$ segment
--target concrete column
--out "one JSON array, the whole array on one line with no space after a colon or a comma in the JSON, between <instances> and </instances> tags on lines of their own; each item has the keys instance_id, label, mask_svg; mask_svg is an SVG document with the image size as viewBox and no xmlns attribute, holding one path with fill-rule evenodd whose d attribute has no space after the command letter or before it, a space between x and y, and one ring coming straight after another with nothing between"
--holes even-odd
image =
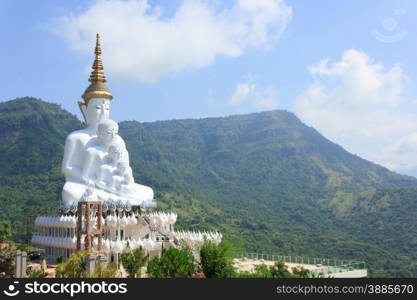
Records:
<instances>
[{"instance_id":1,"label":"concrete column","mask_svg":"<svg viewBox=\"0 0 417 300\"><path fill-rule=\"evenodd\" d=\"M87 254L87 262L86 260L87 267L87 271L89 275L92 275L94 273L95 263L96 255L92 253L88 253L90 254Z\"/></svg>"},{"instance_id":2,"label":"concrete column","mask_svg":"<svg viewBox=\"0 0 417 300\"><path fill-rule=\"evenodd\" d=\"M22 278L26 277L27 273L26 275L27 263L27 253L23 251L21 254L21 276Z\"/></svg>"},{"instance_id":3,"label":"concrete column","mask_svg":"<svg viewBox=\"0 0 417 300\"><path fill-rule=\"evenodd\" d=\"M15 273L15 277L18 278L22 278L26 277L26 270L27 264L26 266L27 258L27 253L23 251L17 250L16 254L15 263L15 269L16 267Z\"/></svg>"},{"instance_id":4,"label":"concrete column","mask_svg":"<svg viewBox=\"0 0 417 300\"><path fill-rule=\"evenodd\" d=\"M16 261L15 265L16 269L15 276L16 278L20 278L22 277L21 274L21 252L22 251L18 250L16 252Z\"/></svg>"},{"instance_id":5,"label":"concrete column","mask_svg":"<svg viewBox=\"0 0 417 300\"><path fill-rule=\"evenodd\" d=\"M107 256L104 254L100 254L98 257L98 258L100 262L101 266L103 266L103 267L107 265Z\"/></svg>"}]
</instances>

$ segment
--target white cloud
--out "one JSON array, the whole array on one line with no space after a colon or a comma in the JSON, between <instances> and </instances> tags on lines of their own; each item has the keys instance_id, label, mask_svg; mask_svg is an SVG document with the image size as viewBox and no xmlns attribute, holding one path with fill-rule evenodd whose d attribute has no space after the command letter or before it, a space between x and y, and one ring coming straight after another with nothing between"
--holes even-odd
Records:
<instances>
[{"instance_id":1,"label":"white cloud","mask_svg":"<svg viewBox=\"0 0 417 300\"><path fill-rule=\"evenodd\" d=\"M269 87L261 87L254 83L252 79L247 80L249 81L242 82L237 84L233 93L229 99L228 104L232 106L240 106L244 104L260 109L272 109L277 107L277 92L275 88Z\"/></svg>"},{"instance_id":2,"label":"white cloud","mask_svg":"<svg viewBox=\"0 0 417 300\"><path fill-rule=\"evenodd\" d=\"M268 87L258 94L256 99L255 102L255 106L265 109L272 109L276 108L278 104L277 101L277 90L271 87Z\"/></svg>"},{"instance_id":3,"label":"white cloud","mask_svg":"<svg viewBox=\"0 0 417 300\"><path fill-rule=\"evenodd\" d=\"M228 101L230 105L238 105L242 104L242 102L251 97L252 97L255 91L255 84L246 82L245 83L241 83L237 84L237 85L234 92Z\"/></svg>"},{"instance_id":4,"label":"white cloud","mask_svg":"<svg viewBox=\"0 0 417 300\"><path fill-rule=\"evenodd\" d=\"M295 104L295 111L303 121L317 129L327 137L343 146L349 151L394 170L406 173L417 168L417 103L405 97L404 91L408 81L399 63L387 69L382 63L376 63L366 54L355 49L351 49L344 52L340 61L332 62L327 59L309 68L310 73L314 76L315 82L299 96Z\"/></svg>"},{"instance_id":5,"label":"white cloud","mask_svg":"<svg viewBox=\"0 0 417 300\"><path fill-rule=\"evenodd\" d=\"M92 53L96 31L102 33L102 43L104 47L103 57L106 70L114 77L144 81L153 81L164 75L195 68L200 68L212 64L218 56L239 57L249 48L267 48L272 46L284 31L292 16L292 9L282 0L236 0L230 8L220 8L215 1L191 0L184 0L171 18L162 17L161 6L152 6L145 0L98 0L84 12L79 14L70 14L54 20L50 25L51 31L69 42L73 50Z\"/></svg>"}]
</instances>

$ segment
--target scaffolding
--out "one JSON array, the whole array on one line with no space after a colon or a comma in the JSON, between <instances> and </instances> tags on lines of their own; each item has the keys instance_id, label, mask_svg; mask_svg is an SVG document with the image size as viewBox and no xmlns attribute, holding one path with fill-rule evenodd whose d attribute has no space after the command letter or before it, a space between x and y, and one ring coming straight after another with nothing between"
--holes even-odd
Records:
<instances>
[{"instance_id":1,"label":"scaffolding","mask_svg":"<svg viewBox=\"0 0 417 300\"><path fill-rule=\"evenodd\" d=\"M98 237L98 242L97 251L100 252L102 251L103 237L103 227L102 213L103 215L102 202L100 201L79 201L77 209L77 221L76 232L77 240L76 249L81 251L81 240L83 235L85 235L85 250L89 251L93 250L92 243L94 237ZM97 217L96 225L96 229L92 231L92 226L91 222L92 218L92 213L94 217L94 212ZM85 225L83 229L83 213L84 211Z\"/></svg>"}]
</instances>

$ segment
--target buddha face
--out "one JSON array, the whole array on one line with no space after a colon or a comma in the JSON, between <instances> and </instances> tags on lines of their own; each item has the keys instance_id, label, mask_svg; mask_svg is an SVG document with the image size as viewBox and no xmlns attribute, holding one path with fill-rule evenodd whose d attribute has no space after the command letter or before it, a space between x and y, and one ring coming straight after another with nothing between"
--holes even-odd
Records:
<instances>
[{"instance_id":1,"label":"buddha face","mask_svg":"<svg viewBox=\"0 0 417 300\"><path fill-rule=\"evenodd\" d=\"M127 162L121 161L123 162L119 162L117 165L117 168L118 172L122 173L120 174L125 174L126 171L129 166L128 166Z\"/></svg>"},{"instance_id":2,"label":"buddha face","mask_svg":"<svg viewBox=\"0 0 417 300\"><path fill-rule=\"evenodd\" d=\"M85 192L87 196L89 196L93 194L94 190L94 188L90 185L89 185L86 190L86 192Z\"/></svg>"},{"instance_id":3,"label":"buddha face","mask_svg":"<svg viewBox=\"0 0 417 300\"><path fill-rule=\"evenodd\" d=\"M87 124L90 125L95 126L100 122L109 118L110 106L110 101L106 99L101 99L93 98L88 102L88 106L86 108L86 112Z\"/></svg>"},{"instance_id":4,"label":"buddha face","mask_svg":"<svg viewBox=\"0 0 417 300\"><path fill-rule=\"evenodd\" d=\"M99 123L97 131L97 136L100 143L105 146L108 147L111 145L114 140L115 137L118 133L118 124L112 120L107 119Z\"/></svg>"},{"instance_id":5,"label":"buddha face","mask_svg":"<svg viewBox=\"0 0 417 300\"><path fill-rule=\"evenodd\" d=\"M116 162L120 161L123 155L123 150L120 146L116 144L113 144L109 146L109 150L108 150L110 158L112 162Z\"/></svg>"}]
</instances>

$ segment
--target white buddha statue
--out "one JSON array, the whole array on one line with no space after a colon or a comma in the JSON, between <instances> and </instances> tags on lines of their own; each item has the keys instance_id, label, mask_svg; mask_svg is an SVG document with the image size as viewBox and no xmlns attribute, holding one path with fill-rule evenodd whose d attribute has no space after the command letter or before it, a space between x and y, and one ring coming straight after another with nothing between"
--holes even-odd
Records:
<instances>
[{"instance_id":1,"label":"white buddha statue","mask_svg":"<svg viewBox=\"0 0 417 300\"><path fill-rule=\"evenodd\" d=\"M95 191L94 186L93 184L89 184L86 189L82 196L82 200L85 201L97 201L97 196Z\"/></svg>"},{"instance_id":2,"label":"white buddha statue","mask_svg":"<svg viewBox=\"0 0 417 300\"><path fill-rule=\"evenodd\" d=\"M63 189L62 196L65 203L70 204L79 200L83 194L85 190L84 180L82 178L83 169L86 156L86 146L91 139L96 136L97 126L101 120L108 119L109 115L109 100L97 98L95 99L91 99L86 106L85 115L86 123L87 127L83 129L75 131L69 134L65 142L64 155L62 163L62 170L65 176L66 182Z\"/></svg>"},{"instance_id":3,"label":"white buddha statue","mask_svg":"<svg viewBox=\"0 0 417 300\"><path fill-rule=\"evenodd\" d=\"M112 189L122 195L131 196L135 194L136 188L134 184L133 173L128 163L124 161L117 162L117 164L112 176Z\"/></svg>"},{"instance_id":4,"label":"white buddha statue","mask_svg":"<svg viewBox=\"0 0 417 300\"><path fill-rule=\"evenodd\" d=\"M101 187L105 189L110 187L111 183L111 177L113 172L116 168L116 162L120 160L122 156L122 149L117 144L113 144L109 146L108 153L104 158L99 170L97 184Z\"/></svg>"},{"instance_id":5,"label":"white buddha statue","mask_svg":"<svg viewBox=\"0 0 417 300\"><path fill-rule=\"evenodd\" d=\"M62 195L64 203L70 205L83 199L87 186L93 184L97 189L97 197L102 200L110 199L115 194L122 200L126 198L134 205L139 205L144 201L148 202L153 200L153 190L148 187L134 183L133 178L125 183L125 188L116 191L110 187L113 186L112 177L117 170L117 164L122 158L129 168L129 158L124 141L118 134L118 126L116 122L109 120L110 102L113 97L104 83L106 82L101 61L101 51L98 33L95 51L95 57L89 81L92 82L83 95L84 102L78 102L85 121L86 128L70 133L66 139L62 167L66 182L63 188ZM116 145L111 150L110 145Z\"/></svg>"},{"instance_id":6,"label":"white buddha statue","mask_svg":"<svg viewBox=\"0 0 417 300\"><path fill-rule=\"evenodd\" d=\"M118 124L112 120L108 119L99 123L97 130L97 136L90 139L86 146L86 153L82 173L82 178L84 182L92 181L98 184L99 180L99 175L101 167L103 163L104 159L108 154L109 147L112 143L114 141L121 137L117 136L118 132Z\"/></svg>"},{"instance_id":7,"label":"white buddha statue","mask_svg":"<svg viewBox=\"0 0 417 300\"><path fill-rule=\"evenodd\" d=\"M112 198L117 198L128 201L134 205L139 205L144 201L152 201L154 195L152 189L134 182L132 170L129 165L129 156L122 138L118 134L118 124L111 120L104 120L98 125L97 136L90 141L87 145L87 151L85 163L83 169L83 181L88 182L92 181L96 183L96 187L102 190L99 194L99 198L105 199Z\"/></svg>"}]
</instances>

